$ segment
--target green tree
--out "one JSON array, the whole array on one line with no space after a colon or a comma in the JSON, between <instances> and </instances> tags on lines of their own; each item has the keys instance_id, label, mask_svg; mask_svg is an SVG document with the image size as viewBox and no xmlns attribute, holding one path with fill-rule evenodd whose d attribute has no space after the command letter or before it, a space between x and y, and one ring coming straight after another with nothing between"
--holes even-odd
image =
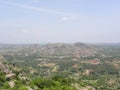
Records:
<instances>
[{"instance_id":1,"label":"green tree","mask_svg":"<svg viewBox=\"0 0 120 90\"><path fill-rule=\"evenodd\" d=\"M4 86L3 85L5 81L5 75L0 69L0 86Z\"/></svg>"},{"instance_id":2,"label":"green tree","mask_svg":"<svg viewBox=\"0 0 120 90\"><path fill-rule=\"evenodd\" d=\"M27 90L29 89L25 86L21 86L17 89L20 90Z\"/></svg>"}]
</instances>

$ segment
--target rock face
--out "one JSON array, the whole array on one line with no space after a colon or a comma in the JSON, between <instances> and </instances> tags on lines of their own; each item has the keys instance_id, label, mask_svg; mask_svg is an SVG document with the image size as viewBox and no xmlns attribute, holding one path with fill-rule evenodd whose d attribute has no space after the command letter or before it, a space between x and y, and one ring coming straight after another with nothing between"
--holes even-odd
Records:
<instances>
[{"instance_id":1,"label":"rock face","mask_svg":"<svg viewBox=\"0 0 120 90\"><path fill-rule=\"evenodd\" d=\"M8 73L10 72L9 67L6 63L3 57L4 56L0 56L0 69L7 74Z\"/></svg>"}]
</instances>

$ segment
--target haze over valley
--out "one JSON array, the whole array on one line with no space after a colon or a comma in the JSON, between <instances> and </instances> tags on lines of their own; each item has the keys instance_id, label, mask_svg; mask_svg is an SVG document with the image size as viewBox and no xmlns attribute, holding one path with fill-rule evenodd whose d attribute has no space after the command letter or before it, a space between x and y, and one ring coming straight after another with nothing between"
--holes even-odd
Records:
<instances>
[{"instance_id":1,"label":"haze over valley","mask_svg":"<svg viewBox=\"0 0 120 90\"><path fill-rule=\"evenodd\" d=\"M120 24L120 0L0 0L0 90L120 90Z\"/></svg>"}]
</instances>

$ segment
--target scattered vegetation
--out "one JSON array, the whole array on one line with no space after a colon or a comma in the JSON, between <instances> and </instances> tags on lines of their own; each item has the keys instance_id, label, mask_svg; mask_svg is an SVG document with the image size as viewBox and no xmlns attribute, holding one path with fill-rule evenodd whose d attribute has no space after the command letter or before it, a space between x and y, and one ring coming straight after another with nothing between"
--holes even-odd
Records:
<instances>
[{"instance_id":1,"label":"scattered vegetation","mask_svg":"<svg viewBox=\"0 0 120 90\"><path fill-rule=\"evenodd\" d=\"M1 53L0 62L0 69L1 67L0 74L0 90L120 90L120 84L119 86L120 80L120 62L119 51L119 47L113 46L101 46L91 47L91 46L79 43L74 44L76 45L57 44L47 45L22 45L17 47L17 45L15 46L10 46L9 48L4 46L0 52Z\"/></svg>"}]
</instances>

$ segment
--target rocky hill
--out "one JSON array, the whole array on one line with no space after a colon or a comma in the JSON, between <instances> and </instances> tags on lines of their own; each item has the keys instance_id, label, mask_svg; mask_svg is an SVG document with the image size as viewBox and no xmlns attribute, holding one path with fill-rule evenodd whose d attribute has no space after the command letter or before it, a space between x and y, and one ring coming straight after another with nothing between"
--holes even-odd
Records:
<instances>
[{"instance_id":1,"label":"rocky hill","mask_svg":"<svg viewBox=\"0 0 120 90\"><path fill-rule=\"evenodd\" d=\"M96 48L90 45L88 45L81 43L69 44L55 43L51 44L53 43L48 43L50 44L45 45L39 49L39 50L41 54L41 55L50 56L54 56L52 55L57 56L55 55L60 56L72 56L77 58L84 57L93 56L97 53L96 52L97 49Z\"/></svg>"}]
</instances>

